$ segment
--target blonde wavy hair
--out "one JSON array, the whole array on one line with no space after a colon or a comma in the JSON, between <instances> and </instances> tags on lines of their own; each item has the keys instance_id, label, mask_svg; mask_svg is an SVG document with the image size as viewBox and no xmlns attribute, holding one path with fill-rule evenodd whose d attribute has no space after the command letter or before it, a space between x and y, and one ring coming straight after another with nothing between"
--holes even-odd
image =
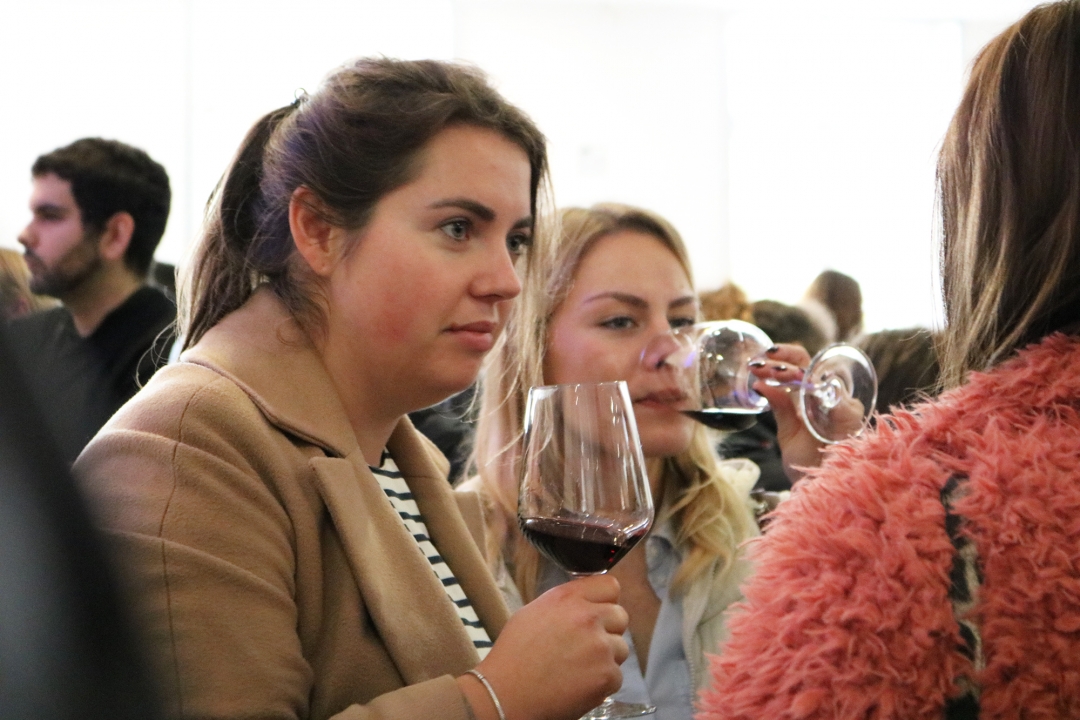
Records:
<instances>
[{"instance_id":1,"label":"blonde wavy hair","mask_svg":"<svg viewBox=\"0 0 1080 720\"><path fill-rule=\"evenodd\" d=\"M51 299L35 295L31 291L29 285L30 273L22 256L18 251L6 248L0 248L0 322L51 307L59 303Z\"/></svg>"},{"instance_id":2,"label":"blonde wavy hair","mask_svg":"<svg viewBox=\"0 0 1080 720\"><path fill-rule=\"evenodd\" d=\"M587 209L571 208L561 211L555 241L547 244L542 255L533 256L533 273L523 281L524 287L501 342L489 358L483 376L478 424L472 462L488 511L488 555L494 564L505 561L525 602L536 597L540 555L522 535L516 521L521 438L528 388L544 384L543 363L550 323L569 292L580 263L600 238L622 231L637 231L653 236L673 252L692 284L693 280L688 254L679 234L666 220L645 210L617 204L600 204ZM685 452L663 459L663 484L672 499L668 514L675 522L677 543L685 549L684 558L675 576L672 588L679 593L718 562L721 574L735 560L739 544L754 533L754 522L747 506L727 480L703 427L695 427L692 440Z\"/></svg>"}]
</instances>

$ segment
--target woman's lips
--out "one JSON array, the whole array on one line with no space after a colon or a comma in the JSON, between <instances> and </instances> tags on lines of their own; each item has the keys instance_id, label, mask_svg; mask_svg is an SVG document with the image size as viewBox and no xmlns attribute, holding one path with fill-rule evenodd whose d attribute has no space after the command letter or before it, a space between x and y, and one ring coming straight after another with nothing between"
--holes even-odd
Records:
<instances>
[{"instance_id":1,"label":"woman's lips","mask_svg":"<svg viewBox=\"0 0 1080 720\"><path fill-rule=\"evenodd\" d=\"M676 390L663 390L649 393L635 400L635 404L656 407L660 407L676 409L685 402L686 396L683 392Z\"/></svg>"},{"instance_id":2,"label":"woman's lips","mask_svg":"<svg viewBox=\"0 0 1080 720\"><path fill-rule=\"evenodd\" d=\"M484 321L450 326L446 331L458 339L470 349L480 352L488 352L494 344L497 326L494 322Z\"/></svg>"}]
</instances>

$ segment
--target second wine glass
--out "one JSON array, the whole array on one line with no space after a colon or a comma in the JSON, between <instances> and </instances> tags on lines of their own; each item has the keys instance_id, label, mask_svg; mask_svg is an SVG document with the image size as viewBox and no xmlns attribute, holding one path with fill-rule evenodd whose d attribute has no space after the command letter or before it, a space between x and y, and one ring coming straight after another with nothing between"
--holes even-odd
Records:
<instances>
[{"instance_id":1,"label":"second wine glass","mask_svg":"<svg viewBox=\"0 0 1080 720\"><path fill-rule=\"evenodd\" d=\"M746 429L755 423L758 415L769 408L768 401L752 388L758 379L753 373L749 361L762 357L773 342L764 331L752 324L737 320L703 322L677 332L683 347L668 360L678 371L692 407L685 413L707 426L726 431ZM832 444L861 433L868 423L876 402L877 377L870 359L855 346L839 343L828 346L815 356L799 381L784 384L797 391L800 414L809 431L822 443Z\"/></svg>"},{"instance_id":2,"label":"second wine glass","mask_svg":"<svg viewBox=\"0 0 1080 720\"><path fill-rule=\"evenodd\" d=\"M573 577L606 573L646 535L654 519L654 508L627 383L621 382L543 386L530 389L526 411L518 517L522 532L538 551ZM636 717L655 713L655 706L616 702L610 699L584 717L593 720Z\"/></svg>"}]
</instances>

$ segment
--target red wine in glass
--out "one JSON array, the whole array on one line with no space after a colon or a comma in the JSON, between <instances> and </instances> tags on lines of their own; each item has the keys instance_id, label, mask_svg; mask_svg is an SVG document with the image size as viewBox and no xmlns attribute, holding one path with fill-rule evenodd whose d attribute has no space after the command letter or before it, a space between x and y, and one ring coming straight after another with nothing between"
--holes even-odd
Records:
<instances>
[{"instance_id":1,"label":"red wine in glass","mask_svg":"<svg viewBox=\"0 0 1080 720\"><path fill-rule=\"evenodd\" d=\"M518 514L519 528L540 553L574 577L606 573L647 534L655 513L632 404L625 381L535 387L530 390L527 403ZM656 712L653 705L616 702L610 698L583 717L593 720L639 717Z\"/></svg>"},{"instance_id":2,"label":"red wine in glass","mask_svg":"<svg viewBox=\"0 0 1080 720\"><path fill-rule=\"evenodd\" d=\"M755 425L762 411L755 408L708 408L699 410L684 410L683 414L700 423L713 429L725 432L732 432L745 430Z\"/></svg>"},{"instance_id":3,"label":"red wine in glass","mask_svg":"<svg viewBox=\"0 0 1080 720\"><path fill-rule=\"evenodd\" d=\"M647 533L647 526L637 527L626 533L611 527L555 518L528 518L518 521L523 534L540 552L569 573L587 575L605 573L627 554Z\"/></svg>"}]
</instances>

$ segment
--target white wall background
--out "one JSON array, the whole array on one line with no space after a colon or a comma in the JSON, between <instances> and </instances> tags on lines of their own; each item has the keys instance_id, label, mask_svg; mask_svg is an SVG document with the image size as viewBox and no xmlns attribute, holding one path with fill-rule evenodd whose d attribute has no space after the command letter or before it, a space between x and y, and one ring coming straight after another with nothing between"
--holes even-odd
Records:
<instances>
[{"instance_id":1,"label":"white wall background","mask_svg":"<svg viewBox=\"0 0 1080 720\"><path fill-rule=\"evenodd\" d=\"M972 57L986 41L1036 3L1031 0L774 0L768 3L745 0L344 0L0 0L0 90L4 99L0 137L0 245L16 247L16 235L28 218L29 167L37 155L86 135L113 137L144 148L168 168L174 188L174 207L158 258L179 263L197 232L206 198L249 125L264 112L290 102L298 88L314 89L325 72L349 58L366 54L468 60L485 69L508 98L531 114L548 136L557 201L563 205L612 200L639 204L666 215L686 237L702 289L733 278L753 297L795 302L818 271L830 267L853 275L862 282L868 329L939 322L933 239L933 162Z\"/></svg>"}]
</instances>

